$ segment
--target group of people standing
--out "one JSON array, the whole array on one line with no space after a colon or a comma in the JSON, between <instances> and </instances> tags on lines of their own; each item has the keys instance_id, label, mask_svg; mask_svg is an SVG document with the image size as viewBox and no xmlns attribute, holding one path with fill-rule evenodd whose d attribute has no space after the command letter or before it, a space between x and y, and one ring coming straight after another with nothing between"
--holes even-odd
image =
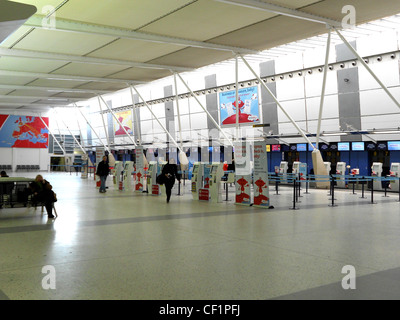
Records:
<instances>
[{"instance_id":1,"label":"group of people standing","mask_svg":"<svg viewBox=\"0 0 400 320\"><path fill-rule=\"evenodd\" d=\"M171 197L172 189L177 179L179 183L181 178L178 172L177 164L175 162L172 158L168 163L164 165L161 174L162 179L161 180L165 186L166 192L166 200L168 204ZM96 174L100 179L100 186L99 193L106 193L106 183L107 177L110 172L108 158L105 154L102 161L98 165L96 170Z\"/></svg>"}]
</instances>

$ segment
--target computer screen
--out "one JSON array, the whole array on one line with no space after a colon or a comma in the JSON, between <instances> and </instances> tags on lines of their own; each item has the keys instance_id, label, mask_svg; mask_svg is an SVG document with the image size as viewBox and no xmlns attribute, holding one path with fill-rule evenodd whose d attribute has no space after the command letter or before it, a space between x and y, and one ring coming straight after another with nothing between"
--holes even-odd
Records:
<instances>
[{"instance_id":1,"label":"computer screen","mask_svg":"<svg viewBox=\"0 0 400 320\"><path fill-rule=\"evenodd\" d=\"M350 146L349 142L339 142L338 145L338 150L341 151L350 151Z\"/></svg>"},{"instance_id":2,"label":"computer screen","mask_svg":"<svg viewBox=\"0 0 400 320\"><path fill-rule=\"evenodd\" d=\"M388 150L391 151L400 151L400 141L388 141Z\"/></svg>"},{"instance_id":3,"label":"computer screen","mask_svg":"<svg viewBox=\"0 0 400 320\"><path fill-rule=\"evenodd\" d=\"M279 145L272 145L271 148L272 151L279 151L277 152L281 151L281 146Z\"/></svg>"},{"instance_id":4,"label":"computer screen","mask_svg":"<svg viewBox=\"0 0 400 320\"><path fill-rule=\"evenodd\" d=\"M305 144L297 144L297 151L307 151L307 144L303 143Z\"/></svg>"},{"instance_id":5,"label":"computer screen","mask_svg":"<svg viewBox=\"0 0 400 320\"><path fill-rule=\"evenodd\" d=\"M364 147L364 142L352 142L352 150L355 151L362 151L366 150L364 149L365 145Z\"/></svg>"}]
</instances>

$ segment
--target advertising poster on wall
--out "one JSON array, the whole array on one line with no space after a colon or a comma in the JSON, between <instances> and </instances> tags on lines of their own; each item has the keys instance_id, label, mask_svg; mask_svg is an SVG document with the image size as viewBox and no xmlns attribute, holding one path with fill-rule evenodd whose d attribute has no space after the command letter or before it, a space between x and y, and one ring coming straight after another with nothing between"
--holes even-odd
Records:
<instances>
[{"instance_id":1,"label":"advertising poster on wall","mask_svg":"<svg viewBox=\"0 0 400 320\"><path fill-rule=\"evenodd\" d=\"M20 116L10 115L0 115L0 147L9 148L48 148L48 138L49 132L45 125L49 126L49 118L47 117Z\"/></svg>"},{"instance_id":2,"label":"advertising poster on wall","mask_svg":"<svg viewBox=\"0 0 400 320\"><path fill-rule=\"evenodd\" d=\"M204 171L203 170L204 177L203 175L204 183L204 188L207 189L209 188L209 184L211 179L211 165L209 164L205 164L203 169Z\"/></svg>"},{"instance_id":3,"label":"advertising poster on wall","mask_svg":"<svg viewBox=\"0 0 400 320\"><path fill-rule=\"evenodd\" d=\"M134 134L133 133L133 128L132 113L131 109L126 111L116 112L115 115L116 117L123 126L123 129L122 126L114 119L116 118L113 119L114 127L114 134L116 137L124 135L126 135L126 131L130 135Z\"/></svg>"},{"instance_id":4,"label":"advertising poster on wall","mask_svg":"<svg viewBox=\"0 0 400 320\"><path fill-rule=\"evenodd\" d=\"M238 108L236 105L236 91L222 92L219 95L220 117L221 125L232 125L236 124L236 113L238 109L239 115L239 124L246 124L244 123L252 124L260 122L259 115L259 110L258 87L254 86L255 87L243 88L238 90Z\"/></svg>"},{"instance_id":5,"label":"advertising poster on wall","mask_svg":"<svg viewBox=\"0 0 400 320\"><path fill-rule=\"evenodd\" d=\"M143 148L143 146L136 146L135 151L136 149L136 178L135 191L140 192L144 191L143 190L145 173L144 170Z\"/></svg>"},{"instance_id":6,"label":"advertising poster on wall","mask_svg":"<svg viewBox=\"0 0 400 320\"><path fill-rule=\"evenodd\" d=\"M251 205L251 178L250 155L250 146L248 143L240 142L235 142L234 145L235 171L236 175L235 188L236 191L235 204L246 205Z\"/></svg>"},{"instance_id":7,"label":"advertising poster on wall","mask_svg":"<svg viewBox=\"0 0 400 320\"><path fill-rule=\"evenodd\" d=\"M269 208L270 204L269 192L268 169L268 163L266 147L266 143L262 141L258 141L254 143L254 206Z\"/></svg>"}]
</instances>

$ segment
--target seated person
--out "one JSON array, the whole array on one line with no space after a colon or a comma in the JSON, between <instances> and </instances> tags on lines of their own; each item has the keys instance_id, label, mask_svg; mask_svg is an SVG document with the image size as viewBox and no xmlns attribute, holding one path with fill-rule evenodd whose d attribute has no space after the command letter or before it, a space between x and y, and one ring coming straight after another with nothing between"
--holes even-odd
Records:
<instances>
[{"instance_id":1,"label":"seated person","mask_svg":"<svg viewBox=\"0 0 400 320\"><path fill-rule=\"evenodd\" d=\"M52 189L52 187L50 183L44 179L43 179L42 175L37 175L34 182L29 185L30 190L33 195L33 199L32 200L34 205L36 206L38 202L43 202L44 204L49 218L54 218L54 215L52 214L53 204L56 201L55 194Z\"/></svg>"},{"instance_id":2,"label":"seated person","mask_svg":"<svg viewBox=\"0 0 400 320\"><path fill-rule=\"evenodd\" d=\"M12 182L7 182L5 183L1 183L0 186L0 205L2 205L6 200L6 196L7 196L11 197L12 191L14 187L14 183ZM0 172L0 176L1 178L5 178L9 177L4 170Z\"/></svg>"},{"instance_id":3,"label":"seated person","mask_svg":"<svg viewBox=\"0 0 400 320\"><path fill-rule=\"evenodd\" d=\"M9 177L5 171L1 171L0 176L3 177Z\"/></svg>"}]
</instances>

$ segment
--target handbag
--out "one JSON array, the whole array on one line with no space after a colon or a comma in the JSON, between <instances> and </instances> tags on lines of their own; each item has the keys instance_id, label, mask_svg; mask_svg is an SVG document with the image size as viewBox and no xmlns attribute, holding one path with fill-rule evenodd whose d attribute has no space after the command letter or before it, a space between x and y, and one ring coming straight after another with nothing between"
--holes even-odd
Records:
<instances>
[{"instance_id":1,"label":"handbag","mask_svg":"<svg viewBox=\"0 0 400 320\"><path fill-rule=\"evenodd\" d=\"M160 185L163 185L165 182L164 178L166 177L162 174L161 174L157 176L156 179L156 183Z\"/></svg>"}]
</instances>

